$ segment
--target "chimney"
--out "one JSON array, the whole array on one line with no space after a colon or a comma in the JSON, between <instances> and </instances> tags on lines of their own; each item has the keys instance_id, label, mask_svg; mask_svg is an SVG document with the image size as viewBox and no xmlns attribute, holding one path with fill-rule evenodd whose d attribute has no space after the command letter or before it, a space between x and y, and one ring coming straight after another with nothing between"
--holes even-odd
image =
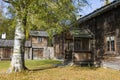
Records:
<instances>
[{"instance_id":1,"label":"chimney","mask_svg":"<svg viewBox=\"0 0 120 80\"><path fill-rule=\"evenodd\" d=\"M2 33L2 34L1 38L4 39L6 39L6 33Z\"/></svg>"}]
</instances>

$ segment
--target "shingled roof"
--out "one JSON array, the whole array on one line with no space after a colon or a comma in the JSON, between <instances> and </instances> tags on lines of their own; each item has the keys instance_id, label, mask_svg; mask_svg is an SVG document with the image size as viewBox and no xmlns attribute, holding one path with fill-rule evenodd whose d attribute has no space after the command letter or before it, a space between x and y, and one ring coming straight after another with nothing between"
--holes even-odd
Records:
<instances>
[{"instance_id":1,"label":"shingled roof","mask_svg":"<svg viewBox=\"0 0 120 80\"><path fill-rule=\"evenodd\" d=\"M13 47L14 45L14 40L4 40L0 39L0 47ZM26 41L25 46L26 47L31 47L31 42L30 41Z\"/></svg>"},{"instance_id":2,"label":"shingled roof","mask_svg":"<svg viewBox=\"0 0 120 80\"><path fill-rule=\"evenodd\" d=\"M87 38L93 38L94 36L92 32L88 29L72 29L74 30L70 30L70 32L74 37Z\"/></svg>"},{"instance_id":3,"label":"shingled roof","mask_svg":"<svg viewBox=\"0 0 120 80\"><path fill-rule=\"evenodd\" d=\"M79 24L85 21L95 17L104 13L108 11L112 10L112 9L117 7L120 6L120 0L115 0L117 1L114 1L111 3L98 9L87 15L79 19L78 22Z\"/></svg>"},{"instance_id":4,"label":"shingled roof","mask_svg":"<svg viewBox=\"0 0 120 80\"><path fill-rule=\"evenodd\" d=\"M48 33L45 31L30 31L30 36L39 36L44 37L48 37Z\"/></svg>"}]
</instances>

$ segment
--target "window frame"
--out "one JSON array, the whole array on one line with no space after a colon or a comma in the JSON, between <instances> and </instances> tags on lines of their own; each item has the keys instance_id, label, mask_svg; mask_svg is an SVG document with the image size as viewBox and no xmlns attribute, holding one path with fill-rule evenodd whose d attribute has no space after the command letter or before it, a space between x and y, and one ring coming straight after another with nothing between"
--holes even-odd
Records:
<instances>
[{"instance_id":1,"label":"window frame","mask_svg":"<svg viewBox=\"0 0 120 80\"><path fill-rule=\"evenodd\" d=\"M108 36L106 37L106 41L107 45L106 43L107 47L106 50L111 52L112 51L116 51L115 42L115 36L111 35L113 36Z\"/></svg>"},{"instance_id":2,"label":"window frame","mask_svg":"<svg viewBox=\"0 0 120 80\"><path fill-rule=\"evenodd\" d=\"M38 42L42 42L43 40L43 38L41 37L39 37L37 38Z\"/></svg>"},{"instance_id":3,"label":"window frame","mask_svg":"<svg viewBox=\"0 0 120 80\"><path fill-rule=\"evenodd\" d=\"M75 39L74 42L74 51L90 51L90 47L89 49L90 45L90 39L86 38L83 38L79 39ZM85 46L85 44L86 44L86 45Z\"/></svg>"}]
</instances>

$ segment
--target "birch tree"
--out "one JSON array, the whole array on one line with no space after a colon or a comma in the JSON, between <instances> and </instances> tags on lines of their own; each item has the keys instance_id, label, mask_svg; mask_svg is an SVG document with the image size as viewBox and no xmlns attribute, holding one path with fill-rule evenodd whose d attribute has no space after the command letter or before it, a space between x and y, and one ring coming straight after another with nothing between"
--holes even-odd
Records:
<instances>
[{"instance_id":1,"label":"birch tree","mask_svg":"<svg viewBox=\"0 0 120 80\"><path fill-rule=\"evenodd\" d=\"M10 4L14 10L15 14L14 21L15 19L15 31L14 44L14 48L11 62L9 70L9 72L19 72L23 71L27 69L25 65L24 56L25 46L26 36L31 29L43 29L49 31L49 33L55 32L59 32L66 28L67 25L62 23L62 21L66 22L66 23L70 22L71 23L76 20L75 13L81 10L81 5L82 7L84 2L85 4L86 0L1 0L3 1Z\"/></svg>"}]
</instances>

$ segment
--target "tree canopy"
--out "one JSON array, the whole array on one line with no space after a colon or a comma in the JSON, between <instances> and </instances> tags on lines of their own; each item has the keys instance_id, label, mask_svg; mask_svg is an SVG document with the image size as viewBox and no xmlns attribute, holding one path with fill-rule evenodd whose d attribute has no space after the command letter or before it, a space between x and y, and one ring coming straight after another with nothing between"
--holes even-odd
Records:
<instances>
[{"instance_id":1,"label":"tree canopy","mask_svg":"<svg viewBox=\"0 0 120 80\"><path fill-rule=\"evenodd\" d=\"M75 13L80 10L80 7L85 5L82 4L86 2L85 0L1 0L8 3L11 5L9 9L11 10L14 15L14 19L15 23L14 23L13 27L15 27L15 31L14 46L12 58L10 69L10 72L14 72L12 71L18 72L22 71L26 69L24 61L25 43L27 34L28 34L30 30L37 29L43 29L48 31L51 36L54 33L58 33L62 31L62 30L67 28L68 24L71 23L76 20Z\"/></svg>"},{"instance_id":2,"label":"tree canopy","mask_svg":"<svg viewBox=\"0 0 120 80\"><path fill-rule=\"evenodd\" d=\"M69 24L76 20L76 13L80 11L81 10L81 6L84 6L87 1L85 0L4 0L2 1L6 2L10 4L10 6L9 10L12 10L12 14L14 14L15 12L14 21L19 14L20 18L24 18L24 20L26 16L26 31L28 34L29 30L47 30L51 35L53 32L56 33L63 31L62 30L67 28L68 24ZM16 11L17 9L17 13L20 13L16 15ZM13 26L17 25L15 24L15 22Z\"/></svg>"}]
</instances>

